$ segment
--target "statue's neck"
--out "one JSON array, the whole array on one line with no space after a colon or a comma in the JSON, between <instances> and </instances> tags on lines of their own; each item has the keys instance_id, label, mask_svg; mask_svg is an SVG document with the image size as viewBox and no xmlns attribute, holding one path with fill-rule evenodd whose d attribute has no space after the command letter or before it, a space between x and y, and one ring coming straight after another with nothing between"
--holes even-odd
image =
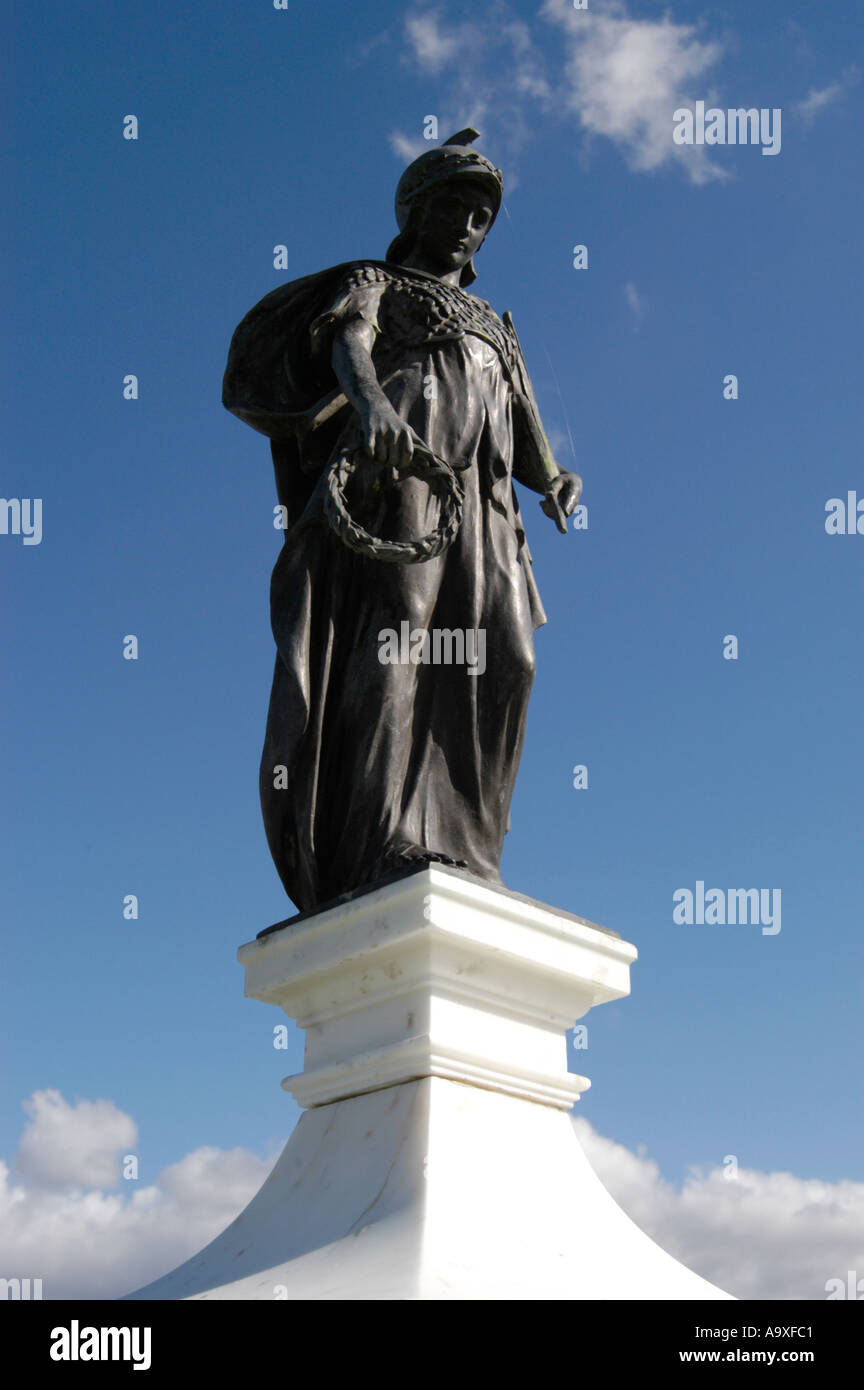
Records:
<instances>
[{"instance_id":1,"label":"statue's neck","mask_svg":"<svg viewBox=\"0 0 864 1390\"><path fill-rule=\"evenodd\" d=\"M459 288L462 267L442 273L434 267L414 255L410 255L401 262L406 268L415 269L432 276L443 283Z\"/></svg>"}]
</instances>

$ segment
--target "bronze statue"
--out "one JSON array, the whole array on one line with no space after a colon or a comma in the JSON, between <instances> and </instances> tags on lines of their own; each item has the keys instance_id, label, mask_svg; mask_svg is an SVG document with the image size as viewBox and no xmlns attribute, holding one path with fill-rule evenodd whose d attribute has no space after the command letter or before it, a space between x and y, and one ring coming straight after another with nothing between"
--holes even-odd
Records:
<instances>
[{"instance_id":1,"label":"bronze statue","mask_svg":"<svg viewBox=\"0 0 864 1390\"><path fill-rule=\"evenodd\" d=\"M301 912L416 864L438 860L497 883L535 666L533 629L545 622L512 479L543 495L542 508L563 529L582 492L579 477L557 467L545 438L512 320L465 290L475 279L473 260L501 208L502 174L471 146L478 133L466 129L414 161L399 180L396 197L398 234L383 260L351 261L283 286L267 295L242 321L232 340L222 396L227 409L271 439L278 498L289 519L270 591L277 655L261 769L261 800L270 848L287 892Z\"/></svg>"}]
</instances>

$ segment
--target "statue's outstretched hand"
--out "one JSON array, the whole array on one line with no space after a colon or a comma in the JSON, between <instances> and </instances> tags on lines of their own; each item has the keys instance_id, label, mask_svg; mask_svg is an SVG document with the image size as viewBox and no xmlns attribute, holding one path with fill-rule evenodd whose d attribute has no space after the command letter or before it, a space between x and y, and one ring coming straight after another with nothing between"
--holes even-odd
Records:
<instances>
[{"instance_id":1,"label":"statue's outstretched hand","mask_svg":"<svg viewBox=\"0 0 864 1390\"><path fill-rule=\"evenodd\" d=\"M397 470L406 469L410 464L414 450L412 434L409 427L385 398L380 402L370 402L360 413L360 417L365 447L369 457L379 464Z\"/></svg>"},{"instance_id":2,"label":"statue's outstretched hand","mask_svg":"<svg viewBox=\"0 0 864 1390\"><path fill-rule=\"evenodd\" d=\"M556 478L550 482L540 505L545 514L554 520L560 532L566 533L566 519L577 508L582 492L582 481L581 476L563 469Z\"/></svg>"}]
</instances>

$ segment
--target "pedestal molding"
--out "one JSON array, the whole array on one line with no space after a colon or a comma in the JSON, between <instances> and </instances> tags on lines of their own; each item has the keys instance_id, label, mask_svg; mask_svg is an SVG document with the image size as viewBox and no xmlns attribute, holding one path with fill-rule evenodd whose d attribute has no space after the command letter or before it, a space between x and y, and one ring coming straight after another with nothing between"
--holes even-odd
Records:
<instances>
[{"instance_id":1,"label":"pedestal molding","mask_svg":"<svg viewBox=\"0 0 864 1390\"><path fill-rule=\"evenodd\" d=\"M554 1073L497 1066L482 1055L435 1045L429 1035L419 1035L400 1043L376 1049L341 1063L313 1068L284 1079L282 1085L302 1107L311 1108L328 1105L347 1096L356 1096L432 1076L468 1084L568 1111L590 1085L590 1080L572 1072L564 1076Z\"/></svg>"},{"instance_id":2,"label":"pedestal molding","mask_svg":"<svg viewBox=\"0 0 864 1390\"><path fill-rule=\"evenodd\" d=\"M241 946L247 995L283 1008L306 1029L304 1071L282 1083L306 1109L274 1169L253 1201L217 1239L175 1271L129 1297L137 1299L296 1300L473 1300L722 1299L728 1296L670 1257L624 1214L591 1169L566 1113L591 1082L568 1071L567 1029L595 1005L627 996L635 947L598 926L434 865Z\"/></svg>"}]
</instances>

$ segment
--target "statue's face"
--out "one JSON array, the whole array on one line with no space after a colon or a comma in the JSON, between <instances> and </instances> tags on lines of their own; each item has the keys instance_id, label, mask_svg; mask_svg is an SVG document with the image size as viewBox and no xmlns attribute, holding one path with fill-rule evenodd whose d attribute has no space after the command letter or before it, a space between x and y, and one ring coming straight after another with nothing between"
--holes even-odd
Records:
<instances>
[{"instance_id":1,"label":"statue's face","mask_svg":"<svg viewBox=\"0 0 864 1390\"><path fill-rule=\"evenodd\" d=\"M429 191L423 200L418 221L414 250L414 255L438 273L460 271L480 247L493 220L494 206L489 194L481 183L462 177L443 182Z\"/></svg>"}]
</instances>

